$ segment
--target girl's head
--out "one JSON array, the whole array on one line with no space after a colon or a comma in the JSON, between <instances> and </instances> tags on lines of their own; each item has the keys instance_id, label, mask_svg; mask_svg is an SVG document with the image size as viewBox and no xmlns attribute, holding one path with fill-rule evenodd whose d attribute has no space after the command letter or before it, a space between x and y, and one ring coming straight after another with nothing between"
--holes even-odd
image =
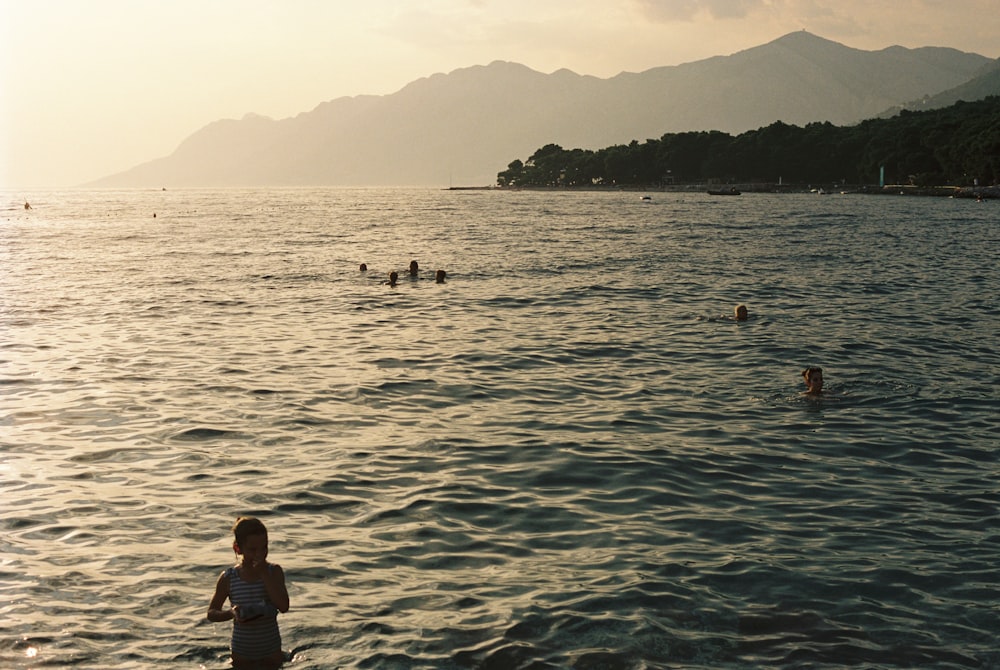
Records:
<instances>
[{"instance_id":1,"label":"girl's head","mask_svg":"<svg viewBox=\"0 0 1000 670\"><path fill-rule=\"evenodd\" d=\"M264 551L266 556L267 546L267 531L265 525L256 517L239 517L233 526L233 530L235 538L233 549L238 554L244 555L250 552Z\"/></svg>"}]
</instances>

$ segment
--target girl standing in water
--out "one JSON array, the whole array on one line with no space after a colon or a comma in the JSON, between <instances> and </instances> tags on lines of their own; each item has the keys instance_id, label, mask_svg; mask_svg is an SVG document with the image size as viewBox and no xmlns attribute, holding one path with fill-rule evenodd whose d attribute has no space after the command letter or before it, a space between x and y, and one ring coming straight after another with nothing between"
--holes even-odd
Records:
<instances>
[{"instance_id":1,"label":"girl standing in water","mask_svg":"<svg viewBox=\"0 0 1000 670\"><path fill-rule=\"evenodd\" d=\"M267 562L268 538L266 527L259 519L252 517L239 517L233 527L235 538L233 549L237 556L237 565L226 570L219 576L214 594L208 607L207 618L214 622L233 620L231 651L234 668L279 668L284 660L277 620L277 612L286 613L289 608L289 598L282 569L279 565ZM222 609L227 598L230 602L231 608Z\"/></svg>"}]
</instances>

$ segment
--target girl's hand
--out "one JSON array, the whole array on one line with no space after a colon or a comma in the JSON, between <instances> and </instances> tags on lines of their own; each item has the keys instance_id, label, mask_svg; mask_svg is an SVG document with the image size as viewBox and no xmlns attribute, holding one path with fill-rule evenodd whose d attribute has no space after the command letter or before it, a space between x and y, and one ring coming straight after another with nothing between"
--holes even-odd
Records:
<instances>
[{"instance_id":1,"label":"girl's hand","mask_svg":"<svg viewBox=\"0 0 1000 670\"><path fill-rule=\"evenodd\" d=\"M244 561L244 567L248 574L249 579L253 580L259 577L266 577L268 570L268 563L265 557L252 561Z\"/></svg>"},{"instance_id":2,"label":"girl's hand","mask_svg":"<svg viewBox=\"0 0 1000 670\"><path fill-rule=\"evenodd\" d=\"M234 605L232 609L233 617L237 622L241 623L245 623L257 617L252 615L250 619L244 618L240 605Z\"/></svg>"},{"instance_id":3,"label":"girl's hand","mask_svg":"<svg viewBox=\"0 0 1000 670\"><path fill-rule=\"evenodd\" d=\"M214 608L209 610L207 617L209 621L218 622L226 621L237 618L234 609L220 609Z\"/></svg>"}]
</instances>

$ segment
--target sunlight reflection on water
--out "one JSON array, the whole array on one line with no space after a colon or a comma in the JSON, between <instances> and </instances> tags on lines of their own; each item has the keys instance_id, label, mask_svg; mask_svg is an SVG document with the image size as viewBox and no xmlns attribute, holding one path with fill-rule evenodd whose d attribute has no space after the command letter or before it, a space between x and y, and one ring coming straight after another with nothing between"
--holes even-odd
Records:
<instances>
[{"instance_id":1,"label":"sunlight reflection on water","mask_svg":"<svg viewBox=\"0 0 1000 670\"><path fill-rule=\"evenodd\" d=\"M292 190L82 191L30 194L33 210L4 209L0 231L2 436L0 440L0 661L23 669L43 664L101 668L226 667L228 628L203 621L214 578L232 559L227 530L236 514L258 513L271 527L271 555L288 573L293 608L280 622L293 667L738 667L775 666L982 667L1000 663L993 643L1000 607L988 585L995 574L997 491L997 211L980 203L900 198L750 195L716 200L700 194L565 193ZM801 396L799 369L822 364L831 395L816 403ZM419 258L422 278L391 288L381 282ZM751 309L746 323L730 318L740 301ZM437 267L449 271L444 285L433 281Z\"/></svg>"}]
</instances>

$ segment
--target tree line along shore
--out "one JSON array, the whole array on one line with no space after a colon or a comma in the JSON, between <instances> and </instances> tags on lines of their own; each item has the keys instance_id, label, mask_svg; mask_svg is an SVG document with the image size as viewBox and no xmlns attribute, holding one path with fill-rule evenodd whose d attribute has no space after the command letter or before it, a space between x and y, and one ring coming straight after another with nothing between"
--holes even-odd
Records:
<instances>
[{"instance_id":1,"label":"tree line along shore","mask_svg":"<svg viewBox=\"0 0 1000 670\"><path fill-rule=\"evenodd\" d=\"M524 161L515 160L496 176L498 188L638 188L682 190L698 185L735 185L749 191L802 191L804 185L824 185L876 193L903 193L981 197L1000 197L1000 95L973 102L960 102L945 108L923 111L904 111L892 118L867 120L852 126L835 126L828 122L817 122L801 127L779 122L734 136L720 131L668 133L659 138L595 150L565 149L555 144L544 145Z\"/></svg>"}]
</instances>

